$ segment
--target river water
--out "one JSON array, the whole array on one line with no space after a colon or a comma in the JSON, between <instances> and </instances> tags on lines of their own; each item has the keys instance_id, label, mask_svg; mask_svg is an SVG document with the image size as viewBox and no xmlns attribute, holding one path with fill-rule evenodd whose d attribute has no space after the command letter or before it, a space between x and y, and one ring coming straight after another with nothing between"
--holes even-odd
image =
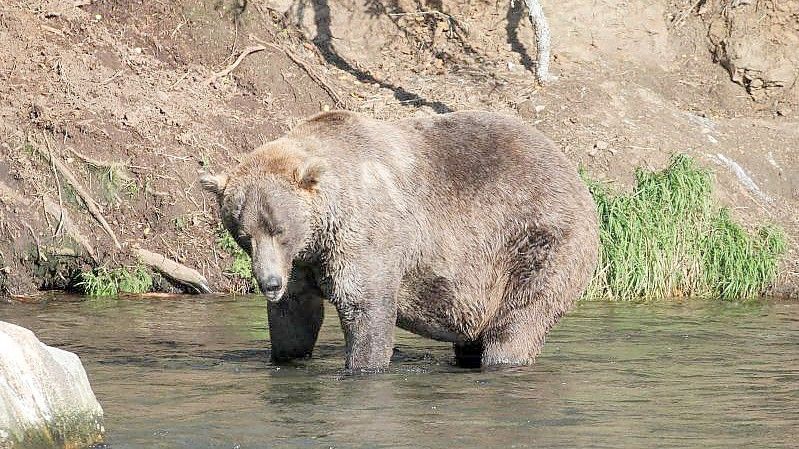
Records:
<instances>
[{"instance_id":1,"label":"river water","mask_svg":"<svg viewBox=\"0 0 799 449\"><path fill-rule=\"evenodd\" d=\"M613 448L683 447L688 448L799 447L799 302L726 303L694 301L676 304L582 303L552 331L542 356L533 367L484 372L454 368L450 346L399 331L392 369L379 375L354 376L343 373L343 340L334 311L329 309L314 359L280 367L270 364L264 299L256 297L187 297L155 299L95 299L77 302L54 301L47 304L0 304L0 319L31 328L43 342L78 353L106 415L107 443L112 449L137 448L562 448L602 447Z\"/></svg>"}]
</instances>

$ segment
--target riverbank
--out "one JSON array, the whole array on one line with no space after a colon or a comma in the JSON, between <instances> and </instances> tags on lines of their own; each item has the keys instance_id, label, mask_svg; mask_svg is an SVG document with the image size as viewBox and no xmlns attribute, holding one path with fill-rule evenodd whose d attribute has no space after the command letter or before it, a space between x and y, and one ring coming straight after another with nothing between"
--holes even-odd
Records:
<instances>
[{"instance_id":1,"label":"riverbank","mask_svg":"<svg viewBox=\"0 0 799 449\"><path fill-rule=\"evenodd\" d=\"M214 199L203 193L195 178L199 169L220 170L235 163L236 156L280 135L302 118L325 109L343 107L385 119L450 110L487 109L518 114L544 131L590 174L623 190L633 188L636 168L663 169L673 154L686 154L713 173L714 200L729 208L732 219L751 232L764 224L782 228L788 245L769 293L779 296L799 295L799 179L799 99L789 85L781 89L772 72L757 74L736 58L738 84L718 61L719 39L736 42L712 8L696 12L674 2L602 2L592 12L579 2L568 1L549 11L558 81L541 88L527 67L534 35L521 10L504 4L444 2L437 13L425 12L435 7L377 3L376 11L352 2L268 3L241 7L239 2L184 0L166 5L103 1L77 6L72 1L9 1L0 7L0 44L9 50L0 55L0 155L0 291L7 295L29 295L44 289L81 289L93 276L112 275L124 288L168 292L194 292L204 283L217 292L242 292L250 289L245 261L221 240ZM151 265L143 269L139 249L150 251L196 272L195 282L178 281ZM767 14L790 46L791 16L779 7ZM745 20L751 12L746 5L733 11L732 20ZM715 23L717 32L709 41L708 28Z\"/></svg>"}]
</instances>

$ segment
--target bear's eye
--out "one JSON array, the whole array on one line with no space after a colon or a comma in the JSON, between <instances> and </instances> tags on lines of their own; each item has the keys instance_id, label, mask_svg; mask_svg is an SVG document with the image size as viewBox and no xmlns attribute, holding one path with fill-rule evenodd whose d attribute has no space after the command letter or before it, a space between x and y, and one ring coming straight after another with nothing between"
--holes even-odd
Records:
<instances>
[{"instance_id":1,"label":"bear's eye","mask_svg":"<svg viewBox=\"0 0 799 449\"><path fill-rule=\"evenodd\" d=\"M236 239L238 244L247 252L251 252L251 239L249 235L243 234L238 234Z\"/></svg>"},{"instance_id":2,"label":"bear's eye","mask_svg":"<svg viewBox=\"0 0 799 449\"><path fill-rule=\"evenodd\" d=\"M265 221L264 225L265 225L266 232L271 236L278 236L282 234L283 234L284 230L283 228L274 224L270 221Z\"/></svg>"}]
</instances>

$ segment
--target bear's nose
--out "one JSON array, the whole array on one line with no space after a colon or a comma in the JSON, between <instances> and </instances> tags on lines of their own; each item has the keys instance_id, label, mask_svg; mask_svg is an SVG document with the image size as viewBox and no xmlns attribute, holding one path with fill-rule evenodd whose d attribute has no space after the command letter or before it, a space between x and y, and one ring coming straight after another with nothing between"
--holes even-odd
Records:
<instances>
[{"instance_id":1,"label":"bear's nose","mask_svg":"<svg viewBox=\"0 0 799 449\"><path fill-rule=\"evenodd\" d=\"M282 278L273 275L268 277L264 285L264 289L268 292L275 292L280 290L282 286Z\"/></svg>"}]
</instances>

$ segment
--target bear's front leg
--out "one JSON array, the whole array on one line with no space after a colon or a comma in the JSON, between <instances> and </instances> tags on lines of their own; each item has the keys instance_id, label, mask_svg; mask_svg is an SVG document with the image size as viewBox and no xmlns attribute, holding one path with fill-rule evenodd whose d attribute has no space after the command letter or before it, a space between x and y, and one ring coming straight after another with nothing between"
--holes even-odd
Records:
<instances>
[{"instance_id":1,"label":"bear's front leg","mask_svg":"<svg viewBox=\"0 0 799 449\"><path fill-rule=\"evenodd\" d=\"M288 290L278 302L268 302L267 307L271 346L271 354L272 360L279 363L299 358L309 357L315 345L324 315L323 299L310 271L294 266Z\"/></svg>"},{"instance_id":2,"label":"bear's front leg","mask_svg":"<svg viewBox=\"0 0 799 449\"><path fill-rule=\"evenodd\" d=\"M397 314L396 296L397 292L395 287L369 288L359 297L344 301L337 301L337 306L346 342L346 368L354 371L369 370L378 370L388 367L393 351L394 336Z\"/></svg>"}]
</instances>

